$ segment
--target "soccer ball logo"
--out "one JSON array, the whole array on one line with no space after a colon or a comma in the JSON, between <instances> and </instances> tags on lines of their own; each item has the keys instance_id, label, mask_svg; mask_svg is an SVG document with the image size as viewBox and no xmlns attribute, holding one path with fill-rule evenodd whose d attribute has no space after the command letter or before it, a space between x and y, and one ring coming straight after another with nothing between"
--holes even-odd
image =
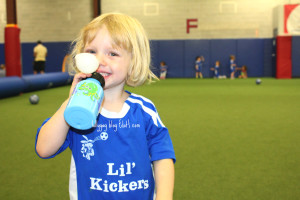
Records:
<instances>
[{"instance_id":1,"label":"soccer ball logo","mask_svg":"<svg viewBox=\"0 0 300 200\"><path fill-rule=\"evenodd\" d=\"M93 144L97 141L102 140L104 141L108 139L108 133L104 132L103 132L93 140L89 139L88 138L88 137L84 135L82 137L86 140L81 140L82 145L81 152L84 155L82 156L88 160L91 160L91 156L92 157L95 155L94 146Z\"/></svg>"},{"instance_id":2,"label":"soccer ball logo","mask_svg":"<svg viewBox=\"0 0 300 200\"><path fill-rule=\"evenodd\" d=\"M100 135L101 140L107 140L108 138L108 134L106 132L102 132Z\"/></svg>"}]
</instances>

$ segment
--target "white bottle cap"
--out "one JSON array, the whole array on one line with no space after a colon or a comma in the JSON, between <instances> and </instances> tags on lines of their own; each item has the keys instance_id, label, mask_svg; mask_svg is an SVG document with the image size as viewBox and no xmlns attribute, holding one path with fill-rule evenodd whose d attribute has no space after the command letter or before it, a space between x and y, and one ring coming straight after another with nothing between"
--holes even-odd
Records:
<instances>
[{"instance_id":1,"label":"white bottle cap","mask_svg":"<svg viewBox=\"0 0 300 200\"><path fill-rule=\"evenodd\" d=\"M77 68L82 72L87 74L88 73L92 73L96 71L99 65L99 61L97 59L93 54L89 53L80 53L75 56L75 60Z\"/></svg>"}]
</instances>

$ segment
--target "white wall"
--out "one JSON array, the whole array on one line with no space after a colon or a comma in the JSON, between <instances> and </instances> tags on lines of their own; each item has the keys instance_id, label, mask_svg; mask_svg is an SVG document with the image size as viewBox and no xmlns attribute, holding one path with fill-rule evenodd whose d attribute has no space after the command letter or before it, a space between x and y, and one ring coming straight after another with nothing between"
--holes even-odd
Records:
<instances>
[{"instance_id":1,"label":"white wall","mask_svg":"<svg viewBox=\"0 0 300 200\"><path fill-rule=\"evenodd\" d=\"M25 42L35 42L39 40L50 42L61 41L70 41L75 38L82 27L92 19L93 15L93 7L92 0L16 0L17 8L17 22L21 32L20 38L22 43ZM6 0L0 0L0 11L1 15L0 26L2 30L0 32L0 42L4 43L4 28L6 24Z\"/></svg>"},{"instance_id":2,"label":"white wall","mask_svg":"<svg viewBox=\"0 0 300 200\"><path fill-rule=\"evenodd\" d=\"M300 3L300 0L102 0L102 13L116 11L126 13L139 19L145 27L150 39L212 39L216 38L220 39L225 38L269 38L273 37L274 18L273 13L274 9L279 5ZM17 3L17 11L18 25L21 29L21 42L35 42L39 39L46 42L67 41L72 41L76 36L81 28L92 19L93 13L93 7L92 0L19 0ZM4 28L6 24L6 0L0 0L0 43L4 43ZM194 18L199 21L193 24L197 25L197 28L191 28L189 34L186 33L186 20L189 18Z\"/></svg>"},{"instance_id":3,"label":"white wall","mask_svg":"<svg viewBox=\"0 0 300 200\"><path fill-rule=\"evenodd\" d=\"M102 0L102 11L105 12L117 11L127 13L139 19L145 27L151 39L198 39L231 38L268 38L273 37L273 10L279 5L300 3L300 0L150 0L130 0L124 1L114 0ZM192 28L188 35L186 31L186 21L189 17L198 20L194 25L199 26L196 28Z\"/></svg>"}]
</instances>

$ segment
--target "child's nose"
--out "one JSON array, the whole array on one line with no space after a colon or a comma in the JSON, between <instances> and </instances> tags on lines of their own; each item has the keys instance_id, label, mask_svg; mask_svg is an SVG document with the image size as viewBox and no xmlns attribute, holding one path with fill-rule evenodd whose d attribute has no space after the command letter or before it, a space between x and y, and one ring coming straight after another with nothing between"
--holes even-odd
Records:
<instances>
[{"instance_id":1,"label":"child's nose","mask_svg":"<svg viewBox=\"0 0 300 200\"><path fill-rule=\"evenodd\" d=\"M96 55L97 58L99 62L99 67L103 67L107 65L106 59L105 55L104 55L100 53Z\"/></svg>"}]
</instances>

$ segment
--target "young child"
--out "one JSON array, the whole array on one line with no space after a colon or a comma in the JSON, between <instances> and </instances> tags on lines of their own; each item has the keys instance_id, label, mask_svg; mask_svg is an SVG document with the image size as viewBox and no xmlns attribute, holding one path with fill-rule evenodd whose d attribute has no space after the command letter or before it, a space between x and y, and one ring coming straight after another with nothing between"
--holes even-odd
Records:
<instances>
[{"instance_id":1,"label":"young child","mask_svg":"<svg viewBox=\"0 0 300 200\"><path fill-rule=\"evenodd\" d=\"M163 61L161 61L160 64L160 79L165 79L166 77L167 72L167 68L168 68L165 62Z\"/></svg>"},{"instance_id":2,"label":"young child","mask_svg":"<svg viewBox=\"0 0 300 200\"><path fill-rule=\"evenodd\" d=\"M220 65L220 61L216 61L215 66L216 67L212 67L210 70L214 71L214 78L219 78L219 71Z\"/></svg>"},{"instance_id":3,"label":"young child","mask_svg":"<svg viewBox=\"0 0 300 200\"><path fill-rule=\"evenodd\" d=\"M0 77L5 77L6 75L6 68L4 64L0 64Z\"/></svg>"},{"instance_id":4,"label":"young child","mask_svg":"<svg viewBox=\"0 0 300 200\"><path fill-rule=\"evenodd\" d=\"M124 91L125 84L132 86L138 86L158 78L149 70L150 60L150 53L149 42L141 25L136 19L123 14L109 13L97 17L81 30L80 36L76 39L72 55L73 61L75 55L82 52L94 54L100 63L96 72L101 74L105 79L104 98L97 120L97 126L86 131L78 130L69 126L64 119L64 111L68 102L68 98L50 119L46 120L38 130L36 138L36 153L43 158L51 158L63 152L68 146L72 152L69 187L70 199L86 200L93 199L126 200L153 200L156 195L156 200L163 200L172 199L174 183L174 168L175 156L168 130L162 122L153 103L145 97ZM76 72L70 91L70 97L77 83L92 74L83 74L75 67Z\"/></svg>"},{"instance_id":5,"label":"young child","mask_svg":"<svg viewBox=\"0 0 300 200\"><path fill-rule=\"evenodd\" d=\"M236 69L241 71L241 72L239 76L239 78L243 78L244 79L248 78L247 73L247 67L248 66L244 65L240 68L238 68Z\"/></svg>"},{"instance_id":6,"label":"young child","mask_svg":"<svg viewBox=\"0 0 300 200\"><path fill-rule=\"evenodd\" d=\"M204 58L202 55L201 57L199 56L196 57L195 66L195 71L196 69L195 77L197 78L201 77L199 78L203 78L202 72L202 68L204 60Z\"/></svg>"},{"instance_id":7,"label":"young child","mask_svg":"<svg viewBox=\"0 0 300 200\"><path fill-rule=\"evenodd\" d=\"M230 57L230 75L231 79L234 79L235 77L235 73L236 69L235 69L237 66L235 62L235 57L236 56L232 55Z\"/></svg>"}]
</instances>

